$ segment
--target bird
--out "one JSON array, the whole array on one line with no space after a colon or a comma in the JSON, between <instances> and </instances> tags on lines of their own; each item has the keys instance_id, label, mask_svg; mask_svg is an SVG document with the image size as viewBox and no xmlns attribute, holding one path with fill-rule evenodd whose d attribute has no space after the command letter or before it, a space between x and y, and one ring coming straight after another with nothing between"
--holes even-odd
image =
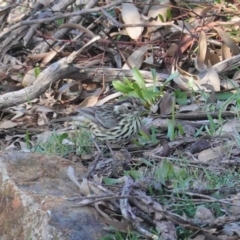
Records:
<instances>
[{"instance_id":1,"label":"bird","mask_svg":"<svg viewBox=\"0 0 240 240\"><path fill-rule=\"evenodd\" d=\"M63 118L58 120L68 120L79 121L84 122L86 126L90 131L93 137L101 142L106 142L112 144L119 144L124 145L130 141L139 131L141 127L141 119L142 113L147 111L142 100L138 98L134 97L128 97L113 103L105 104L105 105L89 107L81 108L77 109L78 115L67 118Z\"/></svg>"}]
</instances>

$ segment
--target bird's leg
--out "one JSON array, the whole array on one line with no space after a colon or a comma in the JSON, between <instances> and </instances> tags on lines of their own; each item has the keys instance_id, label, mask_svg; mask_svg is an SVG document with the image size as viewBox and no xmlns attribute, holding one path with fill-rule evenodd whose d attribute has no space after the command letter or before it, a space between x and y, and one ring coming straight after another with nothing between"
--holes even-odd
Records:
<instances>
[{"instance_id":1,"label":"bird's leg","mask_svg":"<svg viewBox=\"0 0 240 240\"><path fill-rule=\"evenodd\" d=\"M99 152L98 153L95 157L94 161L90 169L88 169L88 171L85 175L84 177L87 178L91 176L91 174L95 171L98 161L99 163L100 157L102 154L103 153Z\"/></svg>"},{"instance_id":2,"label":"bird's leg","mask_svg":"<svg viewBox=\"0 0 240 240\"><path fill-rule=\"evenodd\" d=\"M114 153L109 143L107 141L106 144L111 153L112 157L114 156Z\"/></svg>"},{"instance_id":3,"label":"bird's leg","mask_svg":"<svg viewBox=\"0 0 240 240\"><path fill-rule=\"evenodd\" d=\"M99 162L101 156L104 161L104 157L102 152L99 147L94 138L92 138L94 144L98 152L98 153L95 157L94 161L91 167L88 171L85 176L86 178L90 177L90 176L94 171L96 167L98 162Z\"/></svg>"},{"instance_id":4,"label":"bird's leg","mask_svg":"<svg viewBox=\"0 0 240 240\"><path fill-rule=\"evenodd\" d=\"M103 159L104 159L104 158L103 154L95 140L96 139L92 139L95 146L97 150L101 155Z\"/></svg>"}]
</instances>

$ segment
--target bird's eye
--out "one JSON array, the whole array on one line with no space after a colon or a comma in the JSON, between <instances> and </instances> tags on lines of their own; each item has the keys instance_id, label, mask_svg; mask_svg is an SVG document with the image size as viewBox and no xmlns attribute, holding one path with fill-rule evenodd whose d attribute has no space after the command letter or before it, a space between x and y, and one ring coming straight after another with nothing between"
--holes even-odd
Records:
<instances>
[{"instance_id":1,"label":"bird's eye","mask_svg":"<svg viewBox=\"0 0 240 240\"><path fill-rule=\"evenodd\" d=\"M131 106L127 106L127 108L128 110L132 110L132 107Z\"/></svg>"}]
</instances>

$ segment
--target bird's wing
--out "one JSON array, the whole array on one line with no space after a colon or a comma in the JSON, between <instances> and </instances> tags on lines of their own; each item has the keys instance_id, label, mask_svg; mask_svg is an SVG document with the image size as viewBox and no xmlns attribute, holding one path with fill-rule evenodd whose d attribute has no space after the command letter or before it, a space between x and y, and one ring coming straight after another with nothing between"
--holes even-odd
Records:
<instances>
[{"instance_id":1,"label":"bird's wing","mask_svg":"<svg viewBox=\"0 0 240 240\"><path fill-rule=\"evenodd\" d=\"M98 120L95 117L95 113L97 109L98 108L92 107L88 107L84 108L80 108L75 110L78 112L82 115L87 119L95 123L95 124L99 124Z\"/></svg>"},{"instance_id":2,"label":"bird's wing","mask_svg":"<svg viewBox=\"0 0 240 240\"><path fill-rule=\"evenodd\" d=\"M109 129L115 126L116 126L117 119L116 118L113 112L113 108L112 105L106 105L98 107L93 107L81 108L77 110L79 113L83 115L88 119L94 123L103 127Z\"/></svg>"},{"instance_id":3,"label":"bird's wing","mask_svg":"<svg viewBox=\"0 0 240 240\"><path fill-rule=\"evenodd\" d=\"M108 105L104 105L103 108L98 108L96 112L95 111L95 116L96 118L100 123L103 127L109 129L115 127L117 124L117 118L115 114L114 115L113 106L114 105L110 104Z\"/></svg>"}]
</instances>

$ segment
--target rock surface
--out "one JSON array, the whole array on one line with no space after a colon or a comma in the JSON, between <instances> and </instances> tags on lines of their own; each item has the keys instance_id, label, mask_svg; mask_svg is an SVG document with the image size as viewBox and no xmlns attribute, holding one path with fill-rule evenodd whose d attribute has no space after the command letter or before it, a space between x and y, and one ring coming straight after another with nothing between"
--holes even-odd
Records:
<instances>
[{"instance_id":1,"label":"rock surface","mask_svg":"<svg viewBox=\"0 0 240 240\"><path fill-rule=\"evenodd\" d=\"M22 240L28 239L35 240L65 239L72 240L82 239L89 240L101 239L107 233L103 230L104 224L97 221L97 215L94 209L90 207L77 207L77 201L69 201L72 197L77 197L79 190L69 179L67 175L67 170L69 166L74 166L76 177L80 177L84 174L85 169L79 165L70 163L72 162L53 156L48 156L34 153L12 152L1 152L0 157L0 240L14 240L12 239Z\"/></svg>"}]
</instances>

